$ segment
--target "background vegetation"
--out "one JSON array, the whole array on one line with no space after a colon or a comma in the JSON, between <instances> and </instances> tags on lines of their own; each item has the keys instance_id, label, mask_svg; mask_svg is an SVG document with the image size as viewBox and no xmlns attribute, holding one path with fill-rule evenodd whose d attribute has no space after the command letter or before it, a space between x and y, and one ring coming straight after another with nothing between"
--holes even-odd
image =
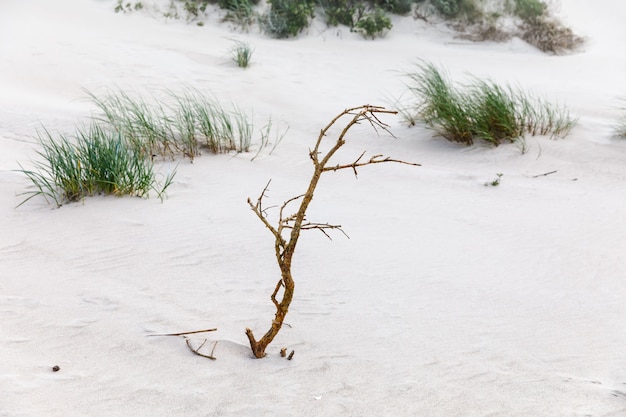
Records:
<instances>
[{"instance_id":1,"label":"background vegetation","mask_svg":"<svg viewBox=\"0 0 626 417\"><path fill-rule=\"evenodd\" d=\"M287 38L296 36L306 29L314 17L318 16L329 26L343 25L367 38L373 39L384 36L392 27L391 15L412 15L416 19L434 23L446 22L457 30L465 38L480 41L489 40L502 41L516 35L545 52L556 54L570 51L582 43L582 39L552 16L548 6L543 0L494 0L488 2L484 0L268 0L266 5L261 6L257 0L171 0L168 9L162 12L165 17L182 18L204 24L202 17L208 13L208 5L214 5L224 11L222 20L230 22L247 31L256 22L261 31L275 38ZM125 12L142 9L145 5L140 1L126 2L119 0L115 10ZM507 23L512 20L513 26Z\"/></svg>"}]
</instances>

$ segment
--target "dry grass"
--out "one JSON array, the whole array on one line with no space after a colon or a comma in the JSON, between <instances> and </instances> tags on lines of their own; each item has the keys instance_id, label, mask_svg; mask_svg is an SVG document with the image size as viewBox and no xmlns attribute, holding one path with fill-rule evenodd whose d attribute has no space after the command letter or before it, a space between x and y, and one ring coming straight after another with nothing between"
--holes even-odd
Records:
<instances>
[{"instance_id":1,"label":"dry grass","mask_svg":"<svg viewBox=\"0 0 626 417\"><path fill-rule=\"evenodd\" d=\"M574 50L583 43L583 38L574 34L572 30L556 20L544 17L532 21L526 22L521 26L521 38L525 41L544 52L554 54L562 54Z\"/></svg>"}]
</instances>

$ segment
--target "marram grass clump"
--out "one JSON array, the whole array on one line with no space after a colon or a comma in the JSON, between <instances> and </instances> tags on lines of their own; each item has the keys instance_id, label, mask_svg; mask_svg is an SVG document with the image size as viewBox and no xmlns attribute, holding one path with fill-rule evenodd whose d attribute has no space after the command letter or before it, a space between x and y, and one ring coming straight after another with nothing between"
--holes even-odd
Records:
<instances>
[{"instance_id":1,"label":"marram grass clump","mask_svg":"<svg viewBox=\"0 0 626 417\"><path fill-rule=\"evenodd\" d=\"M67 202L77 201L85 197L100 194L146 197L153 189L162 200L165 191L172 182L175 172L168 175L162 183L158 183L151 160L131 146L121 134L96 123L78 128L73 136L61 135L55 137L46 129L39 136L41 149L38 153L44 160L35 163L33 169L25 169L20 164L20 171L30 179L34 186L34 190L23 193L28 196L20 205L37 196L42 196L55 202L58 207Z\"/></svg>"},{"instance_id":2,"label":"marram grass clump","mask_svg":"<svg viewBox=\"0 0 626 417\"><path fill-rule=\"evenodd\" d=\"M92 117L91 124L78 128L73 136L61 134L55 138L45 127L39 137L41 149L38 153L45 161L34 163L34 169L20 169L33 183L35 190L24 193L28 197L23 203L38 195L51 199L59 206L68 201L76 201L90 195L102 194L147 196L150 190L154 190L162 200L166 189L171 184L175 173L166 176L161 184L156 181L153 166L154 161L163 158L187 157L193 160L204 149L213 153L246 152L250 150L254 128L252 117L233 104L226 108L216 99L192 88L187 88L181 93L168 91L164 100L146 100L140 96L132 97L124 91L109 91L105 96L99 96L85 90L89 98L100 111ZM254 159L269 145L272 133L276 136L272 151L286 133L275 132L271 119L260 131L260 141Z\"/></svg>"},{"instance_id":3,"label":"marram grass clump","mask_svg":"<svg viewBox=\"0 0 626 417\"><path fill-rule=\"evenodd\" d=\"M478 138L496 146L504 142L515 142L527 135L549 135L554 138L566 137L576 122L566 108L553 105L542 99L534 97L520 89L509 86L502 86L490 80L483 80L473 77L471 82L460 87L453 84L446 75L431 63L419 62L418 71L407 74L410 80L409 89L416 99L416 103L409 109L403 112L408 123L422 122L429 126L439 135L451 141L471 145Z\"/></svg>"},{"instance_id":4,"label":"marram grass clump","mask_svg":"<svg viewBox=\"0 0 626 417\"><path fill-rule=\"evenodd\" d=\"M86 90L89 99L101 110L101 115L95 117L99 120L110 125L127 139L131 145L141 152L151 156L172 157L182 154L192 159L199 155L203 146L213 153L238 152L247 152L251 145L253 130L253 123L250 116L234 105L227 109L216 99L192 88L188 88L183 93L169 92L168 102L172 104L166 105L155 99L149 101L141 97L133 97L122 91L110 91L102 97Z\"/></svg>"},{"instance_id":5,"label":"marram grass clump","mask_svg":"<svg viewBox=\"0 0 626 417\"><path fill-rule=\"evenodd\" d=\"M236 39L230 51L232 60L238 67L245 69L249 67L251 62L252 55L254 50L248 42L241 41Z\"/></svg>"}]
</instances>

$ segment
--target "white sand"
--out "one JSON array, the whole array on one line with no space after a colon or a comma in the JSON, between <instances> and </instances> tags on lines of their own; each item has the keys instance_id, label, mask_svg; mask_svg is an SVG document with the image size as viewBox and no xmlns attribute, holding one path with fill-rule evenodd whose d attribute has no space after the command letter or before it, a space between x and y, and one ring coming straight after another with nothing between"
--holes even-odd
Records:
<instances>
[{"instance_id":1,"label":"white sand","mask_svg":"<svg viewBox=\"0 0 626 417\"><path fill-rule=\"evenodd\" d=\"M505 44L472 44L450 38L443 29L401 18L386 39L368 42L346 31L315 26L297 40L274 41L256 33L232 32L227 25L198 26L152 18L143 13L115 14L109 0L3 0L0 13L0 367L0 416L425 416L534 416L626 416L626 217L625 213L626 143L610 136L620 114L618 98L626 96L623 80L626 2L563 0L558 15L589 40L580 53L557 57L544 55L517 39ZM387 105L405 90L402 75L418 57L443 65L460 81L467 72L519 85L566 105L581 119L568 139L529 138L530 151L522 156L514 144L493 149L478 145L468 148L451 144L421 128L405 128L397 117L386 118L397 138L379 137L367 129L357 130L341 155L348 163L363 150L422 163L420 168L388 164L361 169L358 180L348 171L325 175L320 184L308 218L342 224L351 239L308 232L301 239L294 266L296 293L285 327L262 360L252 359L244 332L245 326L262 335L274 316L269 296L278 278L272 238L245 204L272 178L268 205L303 192L312 169L306 153L322 127L343 108L367 103ZM52 130L69 132L93 110L80 88L99 92L114 86L144 93L187 85L213 92L220 99L254 111L259 128L269 114L291 128L274 153L250 162L251 155L204 155L193 164L181 160L168 200L97 197L56 209L37 198L16 210L29 181L13 170L37 157L33 134L40 123ZM178 337L147 337L149 334L213 328L208 343L218 341L213 362L193 355ZM247 40L254 46L253 67L243 71L230 62L231 38ZM282 346L296 350L292 362L277 355ZM483 186L499 173L504 174L499 187Z\"/></svg>"}]
</instances>

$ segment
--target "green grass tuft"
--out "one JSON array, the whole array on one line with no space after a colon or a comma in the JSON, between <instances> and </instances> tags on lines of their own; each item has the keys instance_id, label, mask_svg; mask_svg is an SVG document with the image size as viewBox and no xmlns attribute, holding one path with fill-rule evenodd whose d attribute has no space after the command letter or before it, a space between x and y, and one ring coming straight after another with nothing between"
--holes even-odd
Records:
<instances>
[{"instance_id":1,"label":"green grass tuft","mask_svg":"<svg viewBox=\"0 0 626 417\"><path fill-rule=\"evenodd\" d=\"M20 205L34 197L40 195L52 200L59 206L66 202L77 201L87 196L105 194L122 196L126 195L143 197L147 196L150 190L154 188L161 199L165 190L172 182L174 173L168 176L161 187L157 183L151 160L128 144L123 136L97 123L84 127L78 128L73 136L60 135L55 138L47 129L38 137L43 150L37 151L44 161L34 163L34 169L28 170L20 166L20 172L24 173L33 183L35 190L23 194L29 196Z\"/></svg>"},{"instance_id":2,"label":"green grass tuft","mask_svg":"<svg viewBox=\"0 0 626 417\"><path fill-rule=\"evenodd\" d=\"M251 58L254 50L247 42L241 41L236 40L234 45L230 50L233 62L239 67L245 69L250 66Z\"/></svg>"},{"instance_id":3,"label":"green grass tuft","mask_svg":"<svg viewBox=\"0 0 626 417\"><path fill-rule=\"evenodd\" d=\"M90 195L101 194L147 196L150 190L154 190L162 201L165 191L172 183L175 172L166 175L162 182L156 181L153 164L156 157L171 158L182 155L192 159L201 153L203 148L215 153L238 152L248 152L251 146L254 127L251 117L235 105L225 108L219 101L189 87L184 93L170 92L165 104L133 97L122 91L110 91L104 96L98 96L86 90L87 97L101 110L88 126L78 128L73 136L62 135L55 137L45 128L39 136L42 150L38 152L44 161L34 162L34 169L26 169L20 165L19 171L26 175L36 188L23 194L29 196L20 205L37 195L53 200L59 206L68 201L76 201ZM271 121L261 130L260 144L253 159L259 155L262 149L268 146L270 134L273 129ZM283 137L277 134L272 150Z\"/></svg>"},{"instance_id":4,"label":"green grass tuft","mask_svg":"<svg viewBox=\"0 0 626 417\"><path fill-rule=\"evenodd\" d=\"M216 99L190 87L183 93L169 92L170 98L173 103L166 107L155 100L152 104L141 98L133 98L123 91L111 91L102 98L88 91L86 92L92 102L103 112L97 119L109 124L127 139L131 145L139 151L150 156L172 157L181 154L193 159L200 154L201 147L205 147L215 154L233 151L242 152L248 151L252 140L253 122L247 114L234 105L229 111Z\"/></svg>"},{"instance_id":5,"label":"green grass tuft","mask_svg":"<svg viewBox=\"0 0 626 417\"><path fill-rule=\"evenodd\" d=\"M496 146L504 142L515 142L526 134L535 135L550 135L554 137L565 137L569 132L575 123L566 108L555 106L543 100L533 97L521 90L507 86L503 87L492 81L475 78L463 88L459 88L452 84L447 75L430 63L422 62L418 64L418 71L408 74L411 81L409 88L417 100L412 112L404 111L410 117L405 116L410 125L419 120L431 127L440 135L453 142L463 143L468 145L473 144L475 139L480 138Z\"/></svg>"}]
</instances>

